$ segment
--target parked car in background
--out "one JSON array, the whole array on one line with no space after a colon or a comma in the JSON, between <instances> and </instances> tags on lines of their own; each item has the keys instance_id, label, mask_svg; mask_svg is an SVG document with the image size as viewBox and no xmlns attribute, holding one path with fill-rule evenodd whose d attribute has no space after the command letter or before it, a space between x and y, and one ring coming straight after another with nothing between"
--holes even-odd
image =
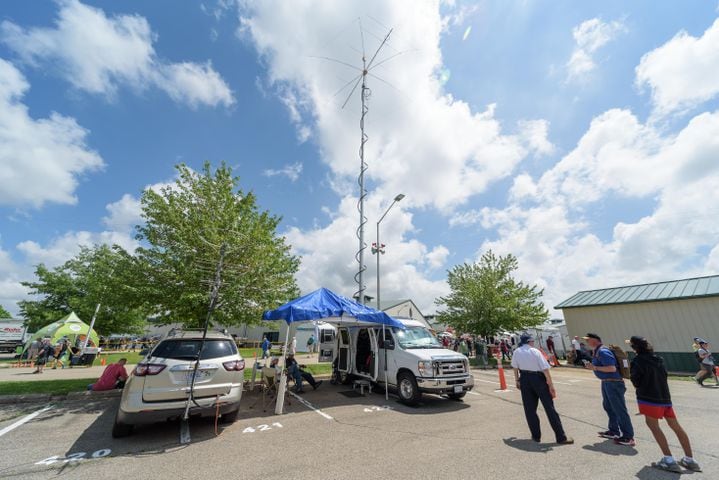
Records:
<instances>
[{"instance_id":1,"label":"parked car in background","mask_svg":"<svg viewBox=\"0 0 719 480\"><path fill-rule=\"evenodd\" d=\"M135 425L182 418L192 389L193 401L190 406L190 416L215 416L219 405L220 421L227 423L234 422L239 411L243 385L245 364L232 338L224 332L208 332L196 371L195 367L202 344L202 331L181 331L173 330L155 346L152 350L134 369L124 388L112 431L113 438L130 435Z\"/></svg>"}]
</instances>

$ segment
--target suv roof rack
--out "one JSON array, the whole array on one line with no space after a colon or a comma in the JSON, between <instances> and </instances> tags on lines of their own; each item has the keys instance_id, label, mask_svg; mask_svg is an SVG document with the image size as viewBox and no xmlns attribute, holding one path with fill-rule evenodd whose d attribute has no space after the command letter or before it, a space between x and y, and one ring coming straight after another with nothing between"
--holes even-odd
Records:
<instances>
[{"instance_id":1,"label":"suv roof rack","mask_svg":"<svg viewBox=\"0 0 719 480\"><path fill-rule=\"evenodd\" d=\"M203 332L205 328L192 328L174 327L167 333L167 337L173 337L185 332ZM229 334L226 328L216 328L212 329L208 329L208 333L212 332L221 333L227 335Z\"/></svg>"}]
</instances>

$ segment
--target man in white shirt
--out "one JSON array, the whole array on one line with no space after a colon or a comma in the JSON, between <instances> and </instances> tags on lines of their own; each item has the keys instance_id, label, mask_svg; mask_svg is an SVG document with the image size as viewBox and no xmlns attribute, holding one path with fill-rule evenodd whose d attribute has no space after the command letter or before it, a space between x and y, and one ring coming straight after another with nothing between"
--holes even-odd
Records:
<instances>
[{"instance_id":1,"label":"man in white shirt","mask_svg":"<svg viewBox=\"0 0 719 480\"><path fill-rule=\"evenodd\" d=\"M523 334L520 339L520 345L514 353L511 364L513 368L517 388L521 391L523 405L527 422L534 442L541 442L541 435L540 422L536 411L540 400L555 434L557 444L563 445L575 443L573 439L566 436L559 416L554 407L553 399L556 395L550 372L550 366L540 351L534 347L534 339L531 335Z\"/></svg>"}]
</instances>

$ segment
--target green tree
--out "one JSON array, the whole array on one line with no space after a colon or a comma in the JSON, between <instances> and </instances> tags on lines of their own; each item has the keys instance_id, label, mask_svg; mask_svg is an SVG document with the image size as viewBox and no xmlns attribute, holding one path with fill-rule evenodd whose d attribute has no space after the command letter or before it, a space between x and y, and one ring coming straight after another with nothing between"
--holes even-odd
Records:
<instances>
[{"instance_id":1,"label":"green tree","mask_svg":"<svg viewBox=\"0 0 719 480\"><path fill-rule=\"evenodd\" d=\"M239 189L239 180L224 163L213 172L208 161L201 172L196 172L182 164L177 166L178 178L173 185L162 188L160 193L148 188L143 194L141 202L144 224L138 227L138 238L144 245L136 251L137 260L136 267L142 271L139 293L154 307L158 320L163 323L179 323L189 326L201 326L206 316L210 291L222 245L226 246L221 286L213 320L221 325L256 324L261 318L261 313L298 295L294 277L300 260L290 254L290 248L276 232L280 218L258 209L254 194Z\"/></svg>"},{"instance_id":2,"label":"green tree","mask_svg":"<svg viewBox=\"0 0 719 480\"><path fill-rule=\"evenodd\" d=\"M11 318L12 316L5 308L0 305L0 319L5 318Z\"/></svg>"},{"instance_id":3,"label":"green tree","mask_svg":"<svg viewBox=\"0 0 719 480\"><path fill-rule=\"evenodd\" d=\"M98 245L91 248L83 247L79 254L60 266L50 270L43 264L36 266L35 272L36 280L21 283L30 289L30 293L41 297L33 300L24 300L19 303L21 315L26 319L30 331L34 331L55 320L73 311L84 321L89 323L95 311L97 304L102 304L96 318L95 329L102 334L121 333L140 333L144 328L149 307L138 301L132 290L133 261L131 256L119 246Z\"/></svg>"},{"instance_id":4,"label":"green tree","mask_svg":"<svg viewBox=\"0 0 719 480\"><path fill-rule=\"evenodd\" d=\"M458 265L448 272L448 282L451 291L449 295L438 299L435 303L443 309L438 312L440 321L454 327L457 331L486 336L493 335L502 330L515 331L541 324L548 319L548 312L541 301L543 291L535 285L531 286L513 279L512 274L518 267L518 261L513 255L497 256L490 250L483 255L478 263Z\"/></svg>"}]
</instances>

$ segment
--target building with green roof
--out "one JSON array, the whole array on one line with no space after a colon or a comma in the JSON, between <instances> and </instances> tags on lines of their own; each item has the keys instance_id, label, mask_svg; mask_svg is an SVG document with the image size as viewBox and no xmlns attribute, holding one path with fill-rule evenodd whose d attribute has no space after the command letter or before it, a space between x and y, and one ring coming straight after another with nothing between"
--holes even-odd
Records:
<instances>
[{"instance_id":1,"label":"building with green roof","mask_svg":"<svg viewBox=\"0 0 719 480\"><path fill-rule=\"evenodd\" d=\"M600 334L604 343L622 345L625 349L624 340L634 335L643 335L654 345L655 352L663 357L669 370L679 372L694 372L700 369L692 350L693 337L701 337L712 343L719 345L719 275L586 291L580 291L554 307L563 311L570 337L584 335L589 332Z\"/></svg>"}]
</instances>

